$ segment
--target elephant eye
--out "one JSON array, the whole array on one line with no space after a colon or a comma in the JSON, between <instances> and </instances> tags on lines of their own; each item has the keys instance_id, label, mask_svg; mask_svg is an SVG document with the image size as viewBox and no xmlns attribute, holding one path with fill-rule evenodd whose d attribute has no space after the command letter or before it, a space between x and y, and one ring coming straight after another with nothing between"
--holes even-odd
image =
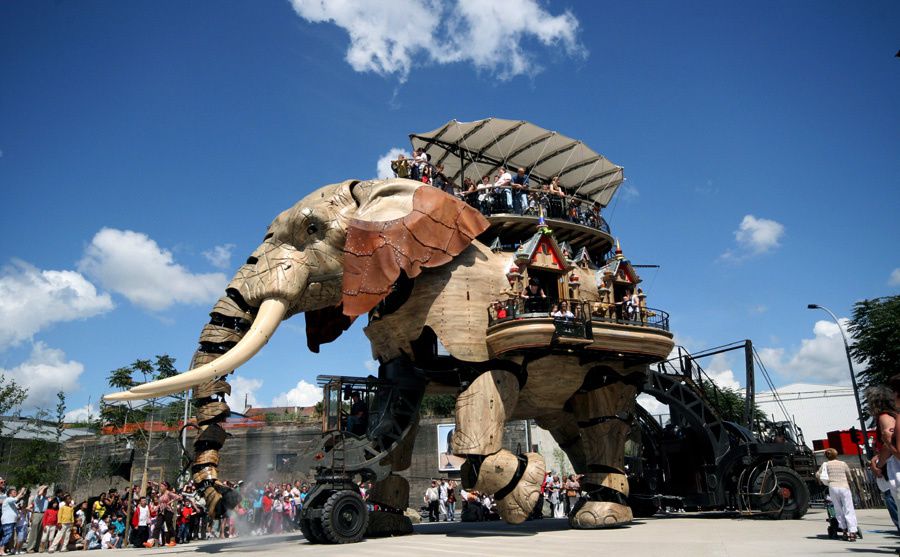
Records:
<instances>
[{"instance_id":1,"label":"elephant eye","mask_svg":"<svg viewBox=\"0 0 900 557\"><path fill-rule=\"evenodd\" d=\"M310 224L307 229L307 234L311 236L312 235L316 234L318 230L317 226L314 224Z\"/></svg>"}]
</instances>

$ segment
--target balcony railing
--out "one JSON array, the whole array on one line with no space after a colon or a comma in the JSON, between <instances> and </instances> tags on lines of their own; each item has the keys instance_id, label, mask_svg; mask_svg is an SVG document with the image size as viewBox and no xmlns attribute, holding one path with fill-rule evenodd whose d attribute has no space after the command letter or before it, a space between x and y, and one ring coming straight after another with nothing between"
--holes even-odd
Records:
<instances>
[{"instance_id":1,"label":"balcony railing","mask_svg":"<svg viewBox=\"0 0 900 557\"><path fill-rule=\"evenodd\" d=\"M508 321L525 319L550 317L554 304L558 307L561 302L566 302L573 317L556 317L557 331L561 336L582 336L578 338L590 338L590 327L584 327L582 333L578 333L579 324L587 325L588 322L621 324L642 327L651 327L669 332L669 313L659 309L646 307L635 308L634 314L629 315L626 309L621 302L608 304L578 300L553 300L546 298L511 298L504 301L495 302L488 308L489 326Z\"/></svg>"},{"instance_id":2,"label":"balcony railing","mask_svg":"<svg viewBox=\"0 0 900 557\"><path fill-rule=\"evenodd\" d=\"M590 200L574 196L553 194L541 189L502 186L498 187L490 186L488 188L460 194L466 202L486 216L508 214L538 217L541 213L541 208L545 218L566 221L597 229L610 234L609 226L600 214L599 206L595 206Z\"/></svg>"}]
</instances>

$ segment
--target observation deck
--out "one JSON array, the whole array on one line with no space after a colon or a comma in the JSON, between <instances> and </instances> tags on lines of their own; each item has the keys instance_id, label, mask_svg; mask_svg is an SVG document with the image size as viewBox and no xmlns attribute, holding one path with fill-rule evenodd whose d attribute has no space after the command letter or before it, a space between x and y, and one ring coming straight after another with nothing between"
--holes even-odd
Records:
<instances>
[{"instance_id":1,"label":"observation deck","mask_svg":"<svg viewBox=\"0 0 900 557\"><path fill-rule=\"evenodd\" d=\"M632 315L617 315L616 307L610 308L599 302L586 302L579 300L564 300L572 310L573 317L566 318L550 316L550 303L545 300L518 300L512 299L488 309L489 323L486 333L488 349L493 358L511 352L553 348L571 351L582 350L608 353L616 357L628 356L649 362L667 358L674 346L673 336L669 330L669 316L667 312L655 308L641 307Z\"/></svg>"},{"instance_id":2,"label":"observation deck","mask_svg":"<svg viewBox=\"0 0 900 557\"><path fill-rule=\"evenodd\" d=\"M499 237L501 245L516 245L533 235L541 218L552 228L557 241L585 248L595 257L601 257L612 249L613 241L609 225L603 217L599 206L584 198L568 195L551 195L538 188L518 188L504 186L488 188L462 195L463 199L471 206L479 210L487 219L491 226L480 238L489 244ZM514 195L525 196L528 201L527 207L522 201L516 207L510 200Z\"/></svg>"}]
</instances>

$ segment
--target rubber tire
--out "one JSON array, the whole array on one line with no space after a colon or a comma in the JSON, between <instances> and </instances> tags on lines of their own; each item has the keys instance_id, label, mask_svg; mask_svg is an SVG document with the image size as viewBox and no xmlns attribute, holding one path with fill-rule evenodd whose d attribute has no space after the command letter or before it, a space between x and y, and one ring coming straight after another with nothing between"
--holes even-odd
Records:
<instances>
[{"instance_id":1,"label":"rubber tire","mask_svg":"<svg viewBox=\"0 0 900 557\"><path fill-rule=\"evenodd\" d=\"M369 514L368 524L365 535L368 538L373 538L408 535L413 533L413 526L411 521L407 516L390 512L374 511Z\"/></svg>"},{"instance_id":2,"label":"rubber tire","mask_svg":"<svg viewBox=\"0 0 900 557\"><path fill-rule=\"evenodd\" d=\"M772 478L777 478L778 486L774 492L768 495L756 496L752 498L754 510L766 512L771 512L770 517L774 519L800 519L805 515L809 507L809 494L807 486L801 477L791 468L779 466L775 466L770 469L768 474L761 473L753 480L753 490L757 493L766 493L772 489ZM791 490L793 496L782 504L782 498L780 491L783 487Z\"/></svg>"},{"instance_id":3,"label":"rubber tire","mask_svg":"<svg viewBox=\"0 0 900 557\"><path fill-rule=\"evenodd\" d=\"M299 524L301 532L306 540L311 544L327 543L327 539L324 537L324 533L321 528L321 524L315 519L300 519ZM317 528L313 525L318 525L318 528Z\"/></svg>"},{"instance_id":4,"label":"rubber tire","mask_svg":"<svg viewBox=\"0 0 900 557\"><path fill-rule=\"evenodd\" d=\"M325 536L331 543L342 544L360 542L365 535L368 523L369 515L367 506L358 492L346 490L333 493L325 502L322 512L322 527Z\"/></svg>"}]
</instances>

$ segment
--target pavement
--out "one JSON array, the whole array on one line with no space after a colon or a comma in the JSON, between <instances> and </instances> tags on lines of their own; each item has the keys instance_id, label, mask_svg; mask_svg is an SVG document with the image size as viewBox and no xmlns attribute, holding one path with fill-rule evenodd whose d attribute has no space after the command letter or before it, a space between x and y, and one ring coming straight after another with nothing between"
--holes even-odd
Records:
<instances>
[{"instance_id":1,"label":"pavement","mask_svg":"<svg viewBox=\"0 0 900 557\"><path fill-rule=\"evenodd\" d=\"M751 557L845 555L897 555L900 540L885 509L856 511L864 538L854 543L828 539L824 509L812 509L802 520L778 520L738 518L720 514L693 515L681 514L637 520L630 526L608 530L572 530L565 519L542 519L514 527L501 522L477 523L440 523L416 525L414 535L393 538L365 540L359 544L343 545L309 545L299 533L205 541L169 548L125 550L134 555L179 555L185 557L202 557L207 554L250 555L257 557L296 555L354 555L396 557L463 555L474 557L549 555L568 557L584 557L596 555L630 557L651 556L655 557L706 556Z\"/></svg>"}]
</instances>

